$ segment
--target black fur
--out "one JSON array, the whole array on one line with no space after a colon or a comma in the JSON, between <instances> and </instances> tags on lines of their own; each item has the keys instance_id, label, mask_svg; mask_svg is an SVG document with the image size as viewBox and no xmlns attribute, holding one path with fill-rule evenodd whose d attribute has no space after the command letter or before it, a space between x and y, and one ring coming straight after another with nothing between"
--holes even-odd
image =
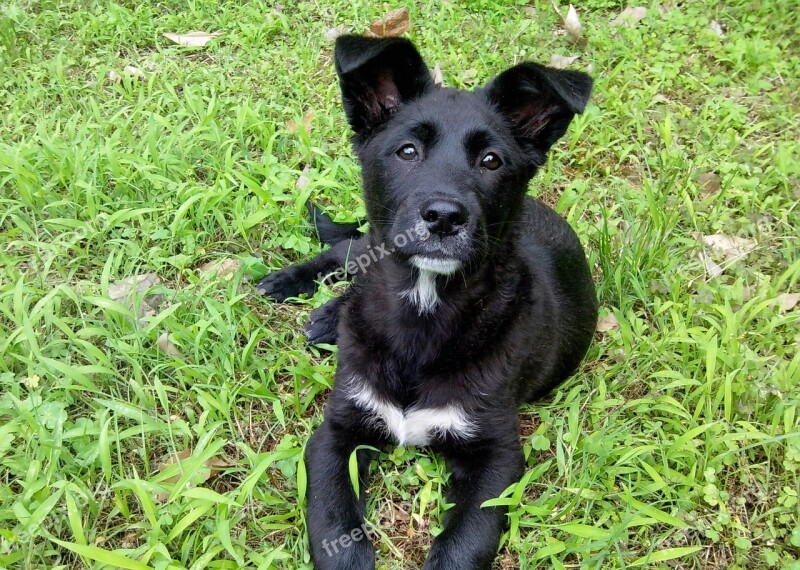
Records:
<instances>
[{"instance_id":1,"label":"black fur","mask_svg":"<svg viewBox=\"0 0 800 570\"><path fill-rule=\"evenodd\" d=\"M362 224L356 223L336 223L321 209L309 201L306 205L309 211L309 220L315 229L319 240L323 243L330 245L334 245L339 242L351 239L358 239L362 234L358 231Z\"/></svg>"},{"instance_id":2,"label":"black fur","mask_svg":"<svg viewBox=\"0 0 800 570\"><path fill-rule=\"evenodd\" d=\"M264 293L279 300L315 289L314 279L356 277L345 295L314 311L307 329L309 340L339 341L339 363L324 419L307 445L308 498L307 524L312 555L317 569L374 569L374 553L369 540L349 540L334 553L326 545L362 526L369 454L357 451L362 493L357 497L348 473L348 459L358 445L384 446L394 441L385 424L352 400L356 389L369 389L378 401L410 413L412 409L463 409L476 429L473 433L444 430L426 434L428 443L445 456L452 473L444 532L434 540L425 569L460 570L490 568L506 518L504 509L479 507L519 479L524 469L516 406L546 394L574 371L585 354L596 326L597 306L592 280L580 242L571 228L555 212L526 195L529 181L576 113L582 112L591 91L591 80L586 74L525 63L509 69L483 88L468 92L436 87L415 47L404 39L376 40L345 36L336 41L336 61L347 118L355 133L354 145L362 166L369 232L361 237L344 229L331 248L311 261L273 273L258 285ZM420 292L423 279L431 278L437 301L432 307L412 300L409 291ZM353 260L371 260L354 268Z\"/></svg>"}]
</instances>

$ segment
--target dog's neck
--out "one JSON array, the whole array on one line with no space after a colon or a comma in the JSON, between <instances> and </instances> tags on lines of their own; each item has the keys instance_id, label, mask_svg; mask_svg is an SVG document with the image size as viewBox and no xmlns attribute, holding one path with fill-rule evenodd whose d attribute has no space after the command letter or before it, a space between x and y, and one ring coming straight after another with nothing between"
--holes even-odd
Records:
<instances>
[{"instance_id":1,"label":"dog's neck","mask_svg":"<svg viewBox=\"0 0 800 570\"><path fill-rule=\"evenodd\" d=\"M505 324L516 318L520 306L527 302L530 288L516 261L516 254L512 250L499 253L476 268L466 268L451 275L433 275L391 256L381 259L355 280L348 302L347 318L359 326L348 328L358 343L374 351L380 350L415 370L446 363L457 348L469 347L471 354L493 349L496 339L488 338L486 331L507 330Z\"/></svg>"}]
</instances>

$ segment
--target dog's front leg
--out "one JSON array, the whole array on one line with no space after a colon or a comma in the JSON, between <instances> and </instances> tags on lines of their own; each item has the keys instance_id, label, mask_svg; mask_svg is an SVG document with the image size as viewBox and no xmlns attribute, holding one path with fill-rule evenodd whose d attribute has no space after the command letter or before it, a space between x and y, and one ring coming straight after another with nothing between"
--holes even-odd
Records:
<instances>
[{"instance_id":1,"label":"dog's front leg","mask_svg":"<svg viewBox=\"0 0 800 570\"><path fill-rule=\"evenodd\" d=\"M370 456L367 450L357 450L360 497L354 491L349 472L349 457L360 443L353 432L335 427L330 420L325 420L312 436L307 445L305 459L308 478L306 521L312 557L316 570L371 570L375 568L375 554L364 521L364 490L366 486Z\"/></svg>"},{"instance_id":2,"label":"dog's front leg","mask_svg":"<svg viewBox=\"0 0 800 570\"><path fill-rule=\"evenodd\" d=\"M260 294L274 299L280 303L291 297L297 297L304 294L310 297L317 291L318 282L324 279L330 282L340 281L353 276L366 269L369 264L370 256L365 253L368 249L368 235L357 239L346 240L336 244L316 257L306 262L295 264L267 275L256 285L256 291Z\"/></svg>"},{"instance_id":3,"label":"dog's front leg","mask_svg":"<svg viewBox=\"0 0 800 570\"><path fill-rule=\"evenodd\" d=\"M435 540L424 566L424 570L477 570L490 569L498 547L499 539L506 522L506 507L481 507L482 502L497 497L510 485L519 480L523 471L524 458L520 445L516 442L501 444L497 442L475 449L445 453L448 464L452 471L451 487L448 493L448 501L456 504L445 514L445 529Z\"/></svg>"},{"instance_id":4,"label":"dog's front leg","mask_svg":"<svg viewBox=\"0 0 800 570\"><path fill-rule=\"evenodd\" d=\"M318 344L336 344L338 334L337 330L339 321L339 312L347 297L347 291L339 297L335 297L323 305L313 310L309 315L309 319L304 326L304 329L308 343L313 345Z\"/></svg>"}]
</instances>

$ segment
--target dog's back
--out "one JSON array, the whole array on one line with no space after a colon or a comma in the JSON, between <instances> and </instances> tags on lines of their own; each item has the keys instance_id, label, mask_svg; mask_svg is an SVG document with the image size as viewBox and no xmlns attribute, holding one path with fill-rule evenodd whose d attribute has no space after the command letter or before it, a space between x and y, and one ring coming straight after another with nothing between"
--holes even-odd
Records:
<instances>
[{"instance_id":1,"label":"dog's back","mask_svg":"<svg viewBox=\"0 0 800 570\"><path fill-rule=\"evenodd\" d=\"M533 286L539 290L533 294L552 296L555 314L549 316L550 325L549 342L544 346L532 346L530 356L524 370L519 392L520 401L531 401L546 394L572 374L580 363L591 341L597 320L597 303L594 286L580 241L571 227L551 209L533 198L527 198L519 226L519 247L528 263L529 270L534 274ZM531 338L536 338L541 333L538 329Z\"/></svg>"}]
</instances>

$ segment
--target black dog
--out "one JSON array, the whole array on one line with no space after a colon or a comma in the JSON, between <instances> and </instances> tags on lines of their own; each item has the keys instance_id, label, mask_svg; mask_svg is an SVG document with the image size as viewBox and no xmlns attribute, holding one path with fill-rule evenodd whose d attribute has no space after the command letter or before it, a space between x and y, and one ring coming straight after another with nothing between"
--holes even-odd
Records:
<instances>
[{"instance_id":1,"label":"black dog","mask_svg":"<svg viewBox=\"0 0 800 570\"><path fill-rule=\"evenodd\" d=\"M369 232L360 238L354 226L338 227L321 218L321 238L336 245L313 260L269 275L258 286L259 291L278 300L315 290L315 281L329 274L357 277L345 294L314 312L308 329L310 340L339 341L338 370L323 421L308 443L305 457L308 475L307 522L311 551L317 568L350 570L375 567L374 551L364 532L364 500L355 493L348 471L349 458L359 445L381 446L390 443L433 447L444 455L452 472L448 500L456 505L445 516L445 530L435 539L424 568L450 570L484 569L491 566L506 517L501 507L481 508L482 502L498 496L521 477L524 465L516 406L546 394L574 371L588 348L596 323L597 301L585 255L573 229L549 208L526 195L529 180L545 161L548 150L565 132L574 115L583 111L593 84L587 74L524 63L505 71L483 88L468 92L437 87L413 44L403 39L370 39L350 36L338 38L334 55L346 114L354 133L354 145L362 166ZM361 490L365 489L370 454L357 450Z\"/></svg>"}]
</instances>

